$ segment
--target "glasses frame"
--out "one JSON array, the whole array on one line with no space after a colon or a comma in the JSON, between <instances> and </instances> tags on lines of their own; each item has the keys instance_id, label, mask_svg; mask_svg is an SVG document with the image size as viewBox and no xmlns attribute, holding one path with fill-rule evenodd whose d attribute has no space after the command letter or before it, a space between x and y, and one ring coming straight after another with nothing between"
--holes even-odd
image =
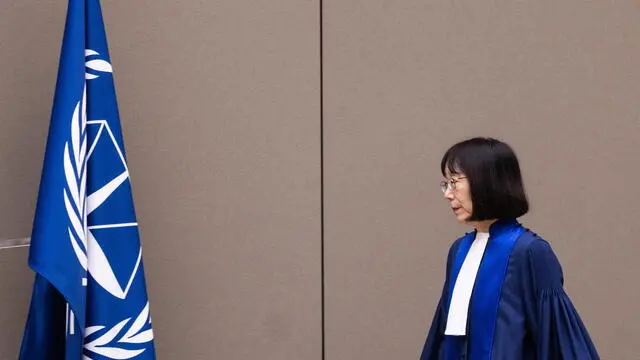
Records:
<instances>
[{"instance_id":1,"label":"glasses frame","mask_svg":"<svg viewBox=\"0 0 640 360\"><path fill-rule=\"evenodd\" d=\"M440 189L442 193L446 193L449 189L454 190L456 190L456 185L460 180L467 179L467 178L468 177L464 176L463 177L453 178L446 180L440 182Z\"/></svg>"}]
</instances>

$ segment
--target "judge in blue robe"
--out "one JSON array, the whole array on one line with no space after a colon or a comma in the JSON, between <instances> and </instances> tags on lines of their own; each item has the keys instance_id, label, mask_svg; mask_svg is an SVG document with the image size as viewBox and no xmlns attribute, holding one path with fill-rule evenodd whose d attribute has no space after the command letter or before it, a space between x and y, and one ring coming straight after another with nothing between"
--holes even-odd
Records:
<instances>
[{"instance_id":1,"label":"judge in blue robe","mask_svg":"<svg viewBox=\"0 0 640 360\"><path fill-rule=\"evenodd\" d=\"M420 359L427 360L590 360L600 359L584 324L564 289L562 268L549 243L515 220L529 211L517 156L507 144L491 138L473 138L454 145L445 154L441 163L441 171L447 180L441 183L442 191L458 221L473 226L474 230L454 242L448 253L444 286Z\"/></svg>"}]
</instances>

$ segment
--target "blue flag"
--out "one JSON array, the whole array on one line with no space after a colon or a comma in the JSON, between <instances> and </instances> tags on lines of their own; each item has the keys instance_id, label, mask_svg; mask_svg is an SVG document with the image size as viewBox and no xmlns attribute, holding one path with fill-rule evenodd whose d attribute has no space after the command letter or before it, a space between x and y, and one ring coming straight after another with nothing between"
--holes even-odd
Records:
<instances>
[{"instance_id":1,"label":"blue flag","mask_svg":"<svg viewBox=\"0 0 640 360\"><path fill-rule=\"evenodd\" d=\"M60 359L73 360L136 359L155 359L150 313L142 260L142 255L127 163L117 105L113 76L99 0L69 0L66 23L52 113L33 227L29 265L37 273L20 353L20 360Z\"/></svg>"}]
</instances>

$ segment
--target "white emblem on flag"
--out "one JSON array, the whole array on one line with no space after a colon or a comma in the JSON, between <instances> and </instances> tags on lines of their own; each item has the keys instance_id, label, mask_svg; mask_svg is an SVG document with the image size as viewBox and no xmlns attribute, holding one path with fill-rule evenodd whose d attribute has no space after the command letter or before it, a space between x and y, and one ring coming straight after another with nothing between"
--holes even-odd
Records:
<instances>
[{"instance_id":1,"label":"white emblem on flag","mask_svg":"<svg viewBox=\"0 0 640 360\"><path fill-rule=\"evenodd\" d=\"M71 121L71 142L66 142L64 150L64 168L67 188L63 189L65 205L70 224L68 231L72 247L81 266L90 273L93 278L101 287L112 295L120 299L125 299L130 289L141 261L141 249L139 249L136 261L124 286L119 282L105 253L93 234L91 229L98 229L128 227L138 227L136 222L97 224L87 227L87 216L103 204L129 177L127 165L122 152L106 120L86 120L86 85L82 100L76 104ZM101 137L106 137L117 153L123 167L123 171L111 179L103 186L90 194L86 194L87 163ZM87 62L87 66L92 65L92 69L111 72L111 66L104 60L93 60ZM100 126L93 142L87 151L87 124ZM87 50L86 55L98 55L95 51ZM82 283L86 286L86 279L82 279ZM89 79L99 78L95 76Z\"/></svg>"},{"instance_id":2,"label":"white emblem on flag","mask_svg":"<svg viewBox=\"0 0 640 360\"><path fill-rule=\"evenodd\" d=\"M100 59L92 59L86 61L85 64L86 67L96 72L105 72L112 73L112 67L107 61ZM101 54L95 51L90 49L85 49L85 58L96 56ZM92 73L86 72L85 75L85 79L90 80L98 78L99 74L97 75Z\"/></svg>"},{"instance_id":3,"label":"white emblem on flag","mask_svg":"<svg viewBox=\"0 0 640 360\"><path fill-rule=\"evenodd\" d=\"M127 325L131 321L131 317L121 321L112 327L97 338L89 342L85 343L84 347L89 351L112 359L130 359L142 353L145 349L130 350L116 346L118 344L143 344L153 340L153 333L152 329L142 331L145 324L150 323L149 306L148 301L147 304L128 328L124 335L120 336L116 341L117 336ZM95 333L104 330L105 326L90 326L85 329L85 339ZM85 355L84 360L92 360Z\"/></svg>"},{"instance_id":4,"label":"white emblem on flag","mask_svg":"<svg viewBox=\"0 0 640 360\"><path fill-rule=\"evenodd\" d=\"M113 296L120 299L126 299L141 261L141 249L139 249L136 261L124 286L118 280L106 254L94 235L93 230L129 227L138 227L136 222L94 224L87 225L88 215L101 206L123 184L129 179L128 168L123 154L107 121L103 120L95 120L87 121L86 96L86 84L80 101L76 104L71 120L70 141L65 142L64 153L64 172L67 186L63 189L65 207L69 219L68 234L74 252L82 268L90 274L97 284ZM146 324L151 322L148 301L132 323L131 316L110 327L100 325L86 327L84 332L85 344L85 351L111 359L131 359L142 353L147 349L135 347L153 341L153 329L143 330ZM103 146L111 146L122 164L122 171L107 180L104 185L91 193L87 194L87 164L101 138ZM99 74L85 73L85 80L98 79L100 72L112 72L111 64L98 58L86 61L86 67ZM67 330L70 335L74 335L74 318L73 313L67 304ZM88 125L97 127L95 137L89 145L87 131ZM100 55L92 50L85 50L85 57ZM82 286L87 286L87 278L82 278L81 282ZM92 360L89 356L84 355L83 360Z\"/></svg>"}]
</instances>

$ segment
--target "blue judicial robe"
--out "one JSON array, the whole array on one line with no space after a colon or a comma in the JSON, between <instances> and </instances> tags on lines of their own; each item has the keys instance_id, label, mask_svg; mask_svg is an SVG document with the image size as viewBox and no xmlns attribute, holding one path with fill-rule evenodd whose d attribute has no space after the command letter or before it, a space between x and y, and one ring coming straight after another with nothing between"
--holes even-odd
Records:
<instances>
[{"instance_id":1,"label":"blue judicial robe","mask_svg":"<svg viewBox=\"0 0 640 360\"><path fill-rule=\"evenodd\" d=\"M427 360L595 360L600 358L580 317L563 288L563 276L561 266L548 243L513 219L495 221L489 229L490 237L477 274L470 302L465 336L444 335L449 307L454 284L463 262L476 235L475 231L467 234L454 242L449 251L445 284L420 359Z\"/></svg>"}]
</instances>

